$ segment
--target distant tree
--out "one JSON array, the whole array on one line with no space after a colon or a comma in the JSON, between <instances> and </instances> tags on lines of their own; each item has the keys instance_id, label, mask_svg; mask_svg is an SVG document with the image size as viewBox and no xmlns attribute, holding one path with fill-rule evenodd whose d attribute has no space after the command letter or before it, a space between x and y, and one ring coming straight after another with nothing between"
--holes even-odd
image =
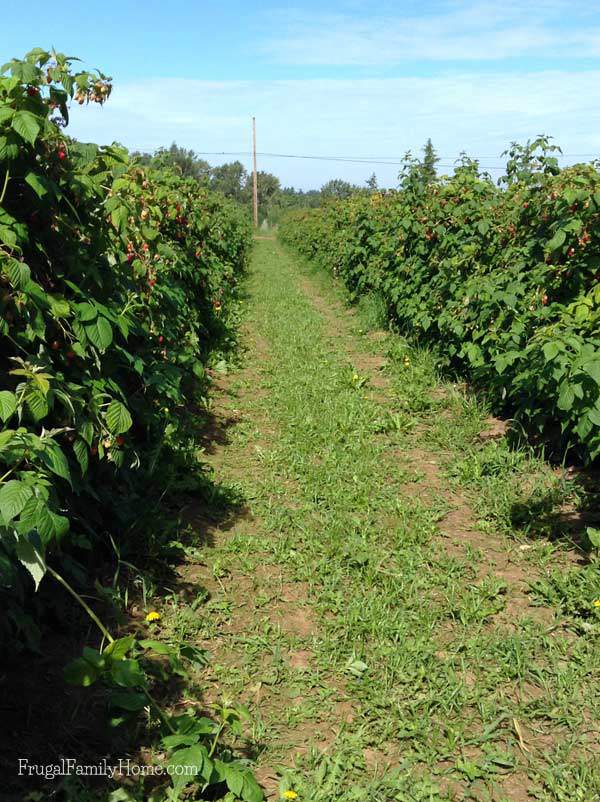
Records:
<instances>
[{"instance_id":1,"label":"distant tree","mask_svg":"<svg viewBox=\"0 0 600 802\"><path fill-rule=\"evenodd\" d=\"M435 165L439 160L432 144L431 139L428 139L423 149L424 157L420 160L412 155L411 151L407 151L403 159L402 167L398 176L400 188L415 191L424 190L428 185L436 180L437 176Z\"/></svg>"},{"instance_id":2,"label":"distant tree","mask_svg":"<svg viewBox=\"0 0 600 802\"><path fill-rule=\"evenodd\" d=\"M208 183L211 169L208 162L197 157L194 151L179 147L175 142L170 147L157 149L154 154L137 152L131 154L139 164L160 168L168 167L173 169L184 177L191 177L202 183Z\"/></svg>"},{"instance_id":3,"label":"distant tree","mask_svg":"<svg viewBox=\"0 0 600 802\"><path fill-rule=\"evenodd\" d=\"M329 181L321 187L321 195L323 199L341 199L348 198L357 191L359 187L341 179L334 179Z\"/></svg>"},{"instance_id":4,"label":"distant tree","mask_svg":"<svg viewBox=\"0 0 600 802\"><path fill-rule=\"evenodd\" d=\"M372 191L376 191L378 188L378 184L376 174L373 172L366 182L367 188Z\"/></svg>"},{"instance_id":5,"label":"distant tree","mask_svg":"<svg viewBox=\"0 0 600 802\"><path fill-rule=\"evenodd\" d=\"M293 187L285 187L277 193L277 200L288 207L298 207L296 208L310 207L314 208L319 206L321 201L321 194L319 190L297 190Z\"/></svg>"},{"instance_id":6,"label":"distant tree","mask_svg":"<svg viewBox=\"0 0 600 802\"><path fill-rule=\"evenodd\" d=\"M244 192L247 180L247 172L243 164L239 161L235 161L212 168L211 172L210 183L211 188L222 193L226 196L234 199L242 203L244 199Z\"/></svg>"},{"instance_id":7,"label":"distant tree","mask_svg":"<svg viewBox=\"0 0 600 802\"><path fill-rule=\"evenodd\" d=\"M211 169L208 162L197 157L193 150L188 150L179 146L174 141L168 149L161 148L156 151L152 160L153 164L158 167L165 166L172 167L184 177L188 177L193 178L202 183L208 183Z\"/></svg>"},{"instance_id":8,"label":"distant tree","mask_svg":"<svg viewBox=\"0 0 600 802\"><path fill-rule=\"evenodd\" d=\"M315 208L321 205L321 193L317 190L307 190L309 191L297 190L292 187L284 187L273 194L266 205L264 204L260 207L259 212L261 219L266 219L270 225L276 225L287 212L294 209L307 208Z\"/></svg>"},{"instance_id":9,"label":"distant tree","mask_svg":"<svg viewBox=\"0 0 600 802\"><path fill-rule=\"evenodd\" d=\"M133 151L131 154L131 158L135 160L138 164L145 166L149 166L154 158L153 154L147 152Z\"/></svg>"},{"instance_id":10,"label":"distant tree","mask_svg":"<svg viewBox=\"0 0 600 802\"><path fill-rule=\"evenodd\" d=\"M439 160L430 138L429 137L423 149L424 155L421 165L421 175L425 184L429 184L436 179L436 164Z\"/></svg>"},{"instance_id":11,"label":"distant tree","mask_svg":"<svg viewBox=\"0 0 600 802\"><path fill-rule=\"evenodd\" d=\"M266 207L274 196L280 189L280 180L274 175L265 171L257 171L257 190L259 209ZM244 191L244 201L251 204L252 202L253 180L252 174L248 174L246 180Z\"/></svg>"}]
</instances>

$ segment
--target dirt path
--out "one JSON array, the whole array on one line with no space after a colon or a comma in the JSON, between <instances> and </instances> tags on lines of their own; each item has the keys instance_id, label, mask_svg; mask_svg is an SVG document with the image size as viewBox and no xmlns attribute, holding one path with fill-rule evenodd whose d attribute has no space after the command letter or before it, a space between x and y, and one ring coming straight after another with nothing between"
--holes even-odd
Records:
<instances>
[{"instance_id":1,"label":"dirt path","mask_svg":"<svg viewBox=\"0 0 600 802\"><path fill-rule=\"evenodd\" d=\"M205 617L201 635L213 658L202 695L209 700L225 694L245 701L253 713L253 726L246 748L269 799L278 799L282 788L294 789L301 800L490 800L592 800L599 787L594 675L600 662L592 640L530 589L534 580L547 581L550 554L566 571L574 556L569 551L515 539L501 525L504 506L514 502L508 491L528 468L510 460L500 432L492 430L484 412L454 387L438 385L431 355L415 353L395 337L382 332L362 332L360 319L345 309L326 280L309 275L271 239L257 243L244 331L245 368L215 379L212 444L208 458L225 497L237 500L237 514L208 520L192 509L189 520L205 530L207 545L182 570L183 581L206 592L207 601L193 613ZM481 468L496 459L493 486L480 482ZM538 465L540 488L554 479ZM569 796L575 786L583 796Z\"/></svg>"}]
</instances>

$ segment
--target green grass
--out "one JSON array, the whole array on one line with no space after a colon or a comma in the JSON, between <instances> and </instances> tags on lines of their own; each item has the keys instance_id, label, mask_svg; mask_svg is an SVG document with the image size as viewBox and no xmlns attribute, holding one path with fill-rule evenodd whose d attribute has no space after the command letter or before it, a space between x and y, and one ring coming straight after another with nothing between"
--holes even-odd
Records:
<instances>
[{"instance_id":1,"label":"green grass","mask_svg":"<svg viewBox=\"0 0 600 802\"><path fill-rule=\"evenodd\" d=\"M394 335L375 341L364 330L380 319L376 299L366 303L367 319L346 317L328 277L311 274L320 296L318 308L298 282L309 270L272 242L258 242L249 287L247 327L264 344L260 357L251 343L246 362L257 369L238 377L229 404L242 407L244 422L233 430L218 474L246 497L254 522L241 522L203 557L218 586L207 605L198 607L200 637L220 639L212 672L220 690L248 700L254 714L253 740L260 767L279 768L283 784L311 802L382 800L445 802L458 799L501 800L533 799L590 802L599 798L598 735L600 652L597 645L600 617L587 596L600 596L592 566L584 569L566 564L566 547L548 538L542 519L575 494L572 486L529 452L512 450L505 440L481 445L476 436L485 427L486 409L458 387L440 384L433 355L412 348ZM535 590L519 589L521 607L507 609L516 591L490 563L484 538L449 549L440 527L452 504L446 491L424 492L423 452L437 462L442 486L463 494L471 506L480 536L489 535L508 562L530 573ZM385 352L387 387L374 386L373 371L360 368L362 357ZM291 611L312 622L306 629L290 626L284 617ZM178 616L187 636L194 622L183 609ZM307 658L299 669L289 656L301 653ZM567 602L576 576L576 604ZM307 745L294 760L294 748Z\"/></svg>"}]
</instances>

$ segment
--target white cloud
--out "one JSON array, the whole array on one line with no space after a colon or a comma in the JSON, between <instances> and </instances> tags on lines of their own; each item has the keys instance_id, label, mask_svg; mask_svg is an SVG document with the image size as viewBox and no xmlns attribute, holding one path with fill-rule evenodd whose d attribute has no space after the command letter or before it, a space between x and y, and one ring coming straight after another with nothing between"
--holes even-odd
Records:
<instances>
[{"instance_id":1,"label":"white cloud","mask_svg":"<svg viewBox=\"0 0 600 802\"><path fill-rule=\"evenodd\" d=\"M590 15L589 8L575 0L569 3L558 0L535 0L531 3L521 3L508 0L502 3L449 3L435 13L411 14L367 14L363 17L327 13L307 15L301 12L286 11L279 14L274 36L263 44L263 51L280 63L310 66L379 66L388 68L406 61L433 62L449 60L465 62L497 60L544 54L550 59L560 57L597 57L600 53L600 29L597 16Z\"/></svg>"},{"instance_id":2,"label":"white cloud","mask_svg":"<svg viewBox=\"0 0 600 802\"><path fill-rule=\"evenodd\" d=\"M340 80L336 79L208 82L179 79L119 85L105 108L74 108L71 133L81 139L104 142L120 141L132 149L151 150L174 141L198 151L250 151L252 114L257 116L259 152L400 158L407 149L418 150L429 135L442 156L454 157L464 149L474 155L484 155L482 166L500 165L499 155L510 141L527 139L543 132L552 135L567 153L595 153L600 146L600 70L567 72L553 71L516 75L511 73L383 79ZM314 187L335 176L362 181L374 170L388 184L393 184L399 167L271 159L261 158L261 168L274 171L288 184Z\"/></svg>"}]
</instances>

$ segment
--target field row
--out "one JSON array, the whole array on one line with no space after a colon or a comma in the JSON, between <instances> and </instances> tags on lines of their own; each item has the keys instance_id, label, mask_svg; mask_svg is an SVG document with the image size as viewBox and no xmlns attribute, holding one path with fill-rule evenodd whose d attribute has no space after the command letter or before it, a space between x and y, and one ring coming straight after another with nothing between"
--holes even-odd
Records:
<instances>
[{"instance_id":1,"label":"field row","mask_svg":"<svg viewBox=\"0 0 600 802\"><path fill-rule=\"evenodd\" d=\"M559 171L544 139L525 149L514 148L504 188L499 189L468 160L451 178L406 182L401 191L359 196L318 209L299 212L288 217L281 229L282 239L341 277L354 300L377 306L379 314L414 341L434 346L442 366L467 377L474 386L483 388L499 413L515 417L532 432L546 434L560 457L571 447L588 462L600 454L600 174L593 165L579 165Z\"/></svg>"}]
</instances>

